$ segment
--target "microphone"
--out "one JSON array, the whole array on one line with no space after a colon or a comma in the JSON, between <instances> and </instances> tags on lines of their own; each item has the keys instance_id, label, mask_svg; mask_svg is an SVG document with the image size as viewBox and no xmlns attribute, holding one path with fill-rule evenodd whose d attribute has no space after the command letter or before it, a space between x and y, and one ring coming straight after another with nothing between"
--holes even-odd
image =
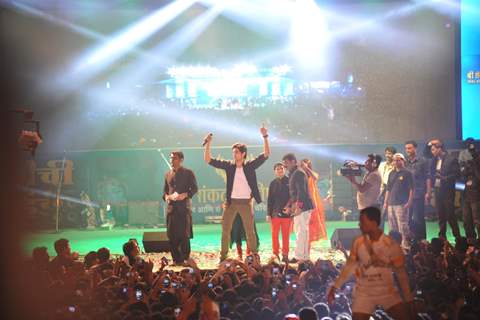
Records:
<instances>
[{"instance_id":1,"label":"microphone","mask_svg":"<svg viewBox=\"0 0 480 320\"><path fill-rule=\"evenodd\" d=\"M213 133L209 133L205 139L204 140L202 144L202 148L203 147L207 144L207 141L208 137L212 137L213 135Z\"/></svg>"}]
</instances>

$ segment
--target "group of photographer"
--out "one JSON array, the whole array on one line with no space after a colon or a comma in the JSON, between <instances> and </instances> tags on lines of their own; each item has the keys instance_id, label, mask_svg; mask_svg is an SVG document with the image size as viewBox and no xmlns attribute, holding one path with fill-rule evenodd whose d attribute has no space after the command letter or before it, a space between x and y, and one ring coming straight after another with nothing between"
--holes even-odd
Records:
<instances>
[{"instance_id":1,"label":"group of photographer","mask_svg":"<svg viewBox=\"0 0 480 320\"><path fill-rule=\"evenodd\" d=\"M433 139L427 143L424 156L419 155L417 142L411 140L406 142L404 146L406 156L398 152L394 146L385 147L385 162L380 155L370 154L364 165L366 173L360 182L356 180L355 175L345 175L357 192L357 203L359 211L372 205L383 209L381 227L383 229L385 219L387 219L390 232L399 232L402 238L402 246L405 250L409 249L411 240L420 241L426 239L425 206L430 204L433 197L439 223L439 237L445 239L448 222L456 239L461 237L455 212L456 181L465 186L462 195L462 202L464 229L469 243L474 243L480 234L480 162L473 139L466 139L466 149L461 151L458 157L446 150L442 141L438 139Z\"/></svg>"}]
</instances>

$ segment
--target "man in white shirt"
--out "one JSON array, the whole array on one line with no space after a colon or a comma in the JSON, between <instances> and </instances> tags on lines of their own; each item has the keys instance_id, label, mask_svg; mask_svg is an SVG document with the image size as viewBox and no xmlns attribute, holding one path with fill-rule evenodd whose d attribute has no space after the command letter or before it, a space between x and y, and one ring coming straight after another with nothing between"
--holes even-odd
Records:
<instances>
[{"instance_id":1,"label":"man in white shirt","mask_svg":"<svg viewBox=\"0 0 480 320\"><path fill-rule=\"evenodd\" d=\"M360 211L360 228L363 234L354 240L347 262L334 284L330 289L327 295L328 302L332 303L335 297L335 292L354 274L356 282L353 296L352 313L353 320L368 320L378 305L382 306L390 316L396 319L412 319L412 305L413 297L410 290L408 277L405 267L405 257L401 248L392 238L384 234L379 227L381 211L375 207L368 207ZM393 272L397 275L398 288L394 282ZM402 295L405 302L402 301Z\"/></svg>"},{"instance_id":2,"label":"man in white shirt","mask_svg":"<svg viewBox=\"0 0 480 320\"><path fill-rule=\"evenodd\" d=\"M387 146L384 153L385 157L385 161L380 164L378 170L382 178L381 192L379 200L380 204L384 202L386 192L386 188L390 174L395 168L393 161L393 155L397 153L396 147L391 146ZM382 210L382 214L380 226L382 230L384 229L385 219L387 216L387 212Z\"/></svg>"},{"instance_id":3,"label":"man in white shirt","mask_svg":"<svg viewBox=\"0 0 480 320\"><path fill-rule=\"evenodd\" d=\"M264 141L264 152L252 160L246 161L247 152L247 148L245 144L237 143L232 146L232 151L233 161L228 161L212 158L210 147L213 135L209 134L205 139L205 144L204 159L206 163L216 168L225 170L226 174L226 196L225 207L222 218L222 234L221 243L220 262L227 258L229 248L231 232L233 223L237 214L239 214L243 224L246 235L248 247L253 254L257 254L257 242L254 227L253 198L257 203L261 203L261 196L258 187L256 174L255 170L259 167L268 159L270 152L267 129L262 125L260 132Z\"/></svg>"},{"instance_id":4,"label":"man in white shirt","mask_svg":"<svg viewBox=\"0 0 480 320\"><path fill-rule=\"evenodd\" d=\"M365 162L365 168L367 172L359 184L354 176L345 176L351 183L354 188L357 189L357 204L359 211L367 207L375 206L380 207L379 198L381 192L382 178L378 170L378 168L382 160L380 155L373 154L369 154L368 158Z\"/></svg>"}]
</instances>

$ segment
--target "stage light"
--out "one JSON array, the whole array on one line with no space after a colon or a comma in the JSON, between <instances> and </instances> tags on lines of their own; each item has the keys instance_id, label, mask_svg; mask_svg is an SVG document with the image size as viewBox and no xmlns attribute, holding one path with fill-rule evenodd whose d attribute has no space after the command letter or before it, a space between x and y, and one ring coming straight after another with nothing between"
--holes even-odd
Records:
<instances>
[{"instance_id":1,"label":"stage light","mask_svg":"<svg viewBox=\"0 0 480 320\"><path fill-rule=\"evenodd\" d=\"M230 73L234 76L243 76L256 74L258 71L257 67L251 64L243 63L234 66ZM224 73L229 73L228 70Z\"/></svg>"},{"instance_id":2,"label":"stage light","mask_svg":"<svg viewBox=\"0 0 480 320\"><path fill-rule=\"evenodd\" d=\"M349 74L347 78L347 82L350 84L351 84L355 81L354 80L353 74Z\"/></svg>"},{"instance_id":3,"label":"stage light","mask_svg":"<svg viewBox=\"0 0 480 320\"><path fill-rule=\"evenodd\" d=\"M313 0L300 0L296 2L291 23L290 34L290 49L300 65L311 70L312 69L322 68L325 64L325 52L329 39L327 21L325 16L321 9L316 4Z\"/></svg>"},{"instance_id":4,"label":"stage light","mask_svg":"<svg viewBox=\"0 0 480 320\"><path fill-rule=\"evenodd\" d=\"M283 76L291 72L292 68L288 65L280 65L278 66L274 66L272 69L272 73L277 76Z\"/></svg>"}]
</instances>

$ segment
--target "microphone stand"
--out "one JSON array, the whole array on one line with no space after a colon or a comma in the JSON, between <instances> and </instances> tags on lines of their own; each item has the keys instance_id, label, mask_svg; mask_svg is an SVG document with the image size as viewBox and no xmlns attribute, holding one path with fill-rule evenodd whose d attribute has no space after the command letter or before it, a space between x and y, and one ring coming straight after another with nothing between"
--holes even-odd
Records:
<instances>
[{"instance_id":1,"label":"microphone stand","mask_svg":"<svg viewBox=\"0 0 480 320\"><path fill-rule=\"evenodd\" d=\"M59 231L59 223L60 203L60 196L64 178L64 173L66 158L66 150L64 150L62 162L62 166L61 168L59 182L57 187L56 198L56 228L55 230L57 234Z\"/></svg>"}]
</instances>

